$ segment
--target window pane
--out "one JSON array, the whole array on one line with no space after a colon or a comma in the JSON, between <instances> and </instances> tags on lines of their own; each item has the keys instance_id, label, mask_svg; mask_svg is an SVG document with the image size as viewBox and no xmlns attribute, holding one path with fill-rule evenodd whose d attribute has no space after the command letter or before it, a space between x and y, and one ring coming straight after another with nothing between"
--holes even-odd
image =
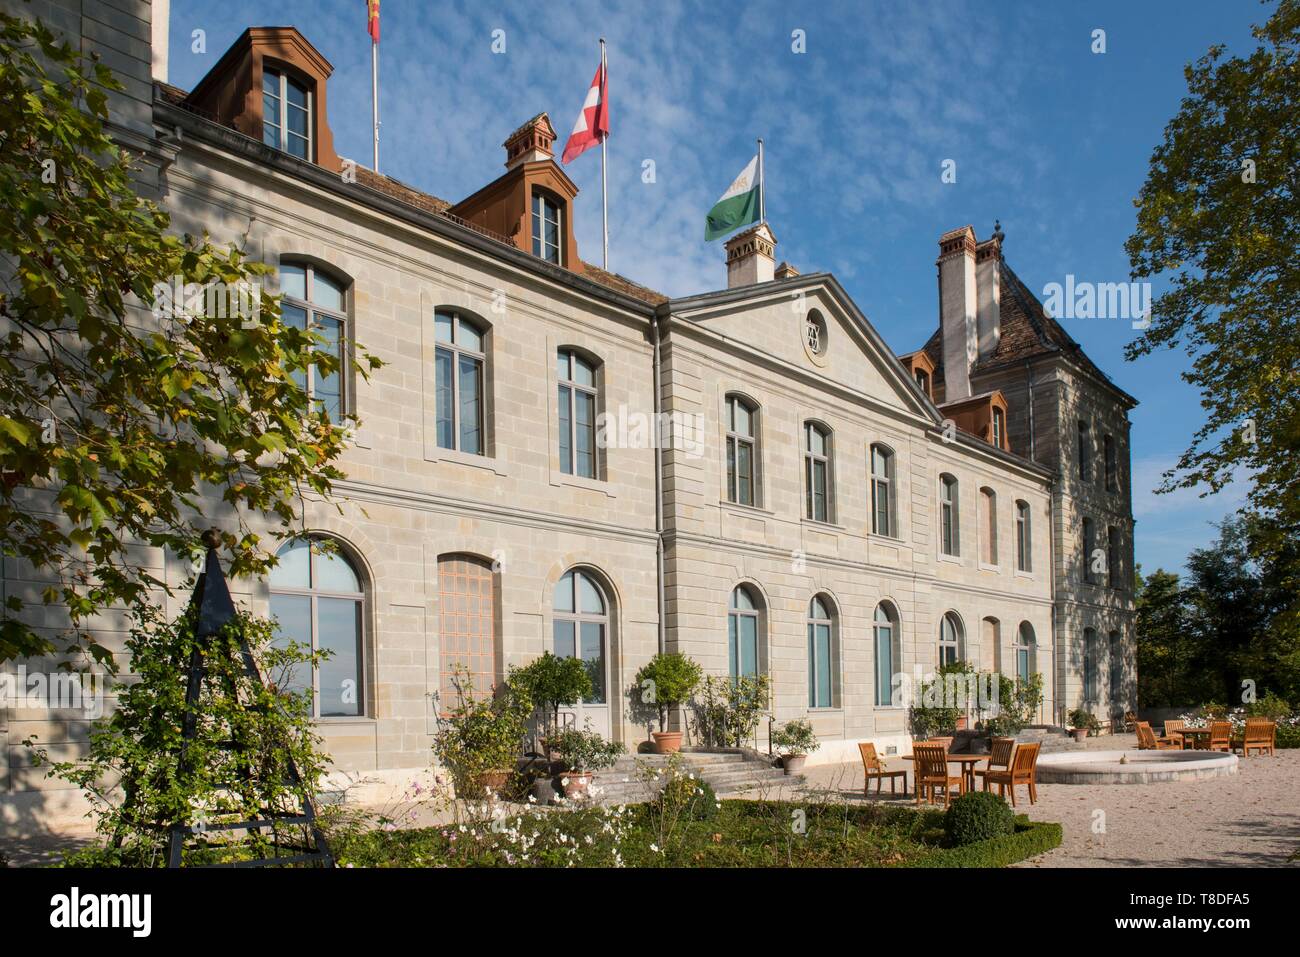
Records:
<instances>
[{"instance_id":1,"label":"window pane","mask_svg":"<svg viewBox=\"0 0 1300 957\"><path fill-rule=\"evenodd\" d=\"M286 100L290 105L305 111L307 106L307 93L305 87L289 79L285 84L286 88Z\"/></svg>"},{"instance_id":2,"label":"window pane","mask_svg":"<svg viewBox=\"0 0 1300 957\"><path fill-rule=\"evenodd\" d=\"M733 591L732 607L744 610L754 610L756 607L748 591L743 587L739 587Z\"/></svg>"},{"instance_id":3,"label":"window pane","mask_svg":"<svg viewBox=\"0 0 1300 957\"><path fill-rule=\"evenodd\" d=\"M558 403L559 419L558 423L560 464L562 472L566 474L573 474L573 468L571 434L571 388L561 385L558 390Z\"/></svg>"},{"instance_id":4,"label":"window pane","mask_svg":"<svg viewBox=\"0 0 1300 957\"><path fill-rule=\"evenodd\" d=\"M736 464L736 447L734 438L728 437L726 444L726 460L728 498L734 502L739 501L737 487Z\"/></svg>"},{"instance_id":5,"label":"window pane","mask_svg":"<svg viewBox=\"0 0 1300 957\"><path fill-rule=\"evenodd\" d=\"M459 403L460 449L465 452L473 454L481 454L481 363L477 360L461 355L459 375Z\"/></svg>"},{"instance_id":6,"label":"window pane","mask_svg":"<svg viewBox=\"0 0 1300 957\"><path fill-rule=\"evenodd\" d=\"M333 651L332 655L320 664L319 673L320 715L325 716L353 716L361 713L360 664L360 603L354 600L335 598L319 598L317 611L319 648L324 651Z\"/></svg>"},{"instance_id":7,"label":"window pane","mask_svg":"<svg viewBox=\"0 0 1300 957\"><path fill-rule=\"evenodd\" d=\"M593 366L580 357L575 355L573 358L573 381L580 385L591 387L595 388L595 371Z\"/></svg>"},{"instance_id":8,"label":"window pane","mask_svg":"<svg viewBox=\"0 0 1300 957\"><path fill-rule=\"evenodd\" d=\"M573 572L567 572L558 582L554 591L553 599L555 610L559 612L566 612L571 613L575 611L574 597Z\"/></svg>"},{"instance_id":9,"label":"window pane","mask_svg":"<svg viewBox=\"0 0 1300 957\"><path fill-rule=\"evenodd\" d=\"M739 675L738 623L739 617L731 613L728 617L728 673L734 677Z\"/></svg>"},{"instance_id":10,"label":"window pane","mask_svg":"<svg viewBox=\"0 0 1300 957\"><path fill-rule=\"evenodd\" d=\"M877 680L876 697L876 704L882 706L892 704L892 679L893 669L892 642L892 629L886 626L877 626L875 630L876 642L876 676Z\"/></svg>"},{"instance_id":11,"label":"window pane","mask_svg":"<svg viewBox=\"0 0 1300 957\"><path fill-rule=\"evenodd\" d=\"M575 397L576 425L575 429L576 443L577 474L582 477L595 478L595 396L585 393L577 393Z\"/></svg>"},{"instance_id":12,"label":"window pane","mask_svg":"<svg viewBox=\"0 0 1300 957\"><path fill-rule=\"evenodd\" d=\"M829 625L816 625L815 629L816 635L818 672L817 677L817 707L830 707L832 703L831 635L831 629Z\"/></svg>"},{"instance_id":13,"label":"window pane","mask_svg":"<svg viewBox=\"0 0 1300 957\"><path fill-rule=\"evenodd\" d=\"M286 264L280 267L280 286L282 294L301 300L306 300L306 270L302 266Z\"/></svg>"},{"instance_id":14,"label":"window pane","mask_svg":"<svg viewBox=\"0 0 1300 957\"><path fill-rule=\"evenodd\" d=\"M752 413L738 400L734 400L734 420L733 431L741 435L748 436L752 436L753 432Z\"/></svg>"},{"instance_id":15,"label":"window pane","mask_svg":"<svg viewBox=\"0 0 1300 957\"><path fill-rule=\"evenodd\" d=\"M754 505L752 447L742 442L737 448L738 458L737 479L738 483L737 488L738 500L741 504Z\"/></svg>"},{"instance_id":16,"label":"window pane","mask_svg":"<svg viewBox=\"0 0 1300 957\"><path fill-rule=\"evenodd\" d=\"M283 648L288 641L293 641L311 649L311 600L306 596L295 596L272 593L270 597L270 613L277 621L275 645ZM310 668L305 664L299 664L287 675L268 675L268 680L277 681L282 691L296 693L310 689L312 684Z\"/></svg>"},{"instance_id":17,"label":"window pane","mask_svg":"<svg viewBox=\"0 0 1300 957\"><path fill-rule=\"evenodd\" d=\"M553 622L553 653L562 658L575 657L575 632L576 626L574 621L558 619Z\"/></svg>"},{"instance_id":18,"label":"window pane","mask_svg":"<svg viewBox=\"0 0 1300 957\"><path fill-rule=\"evenodd\" d=\"M581 655L592 683L593 693L588 703L601 704L606 703L604 651L604 625L596 622L581 622Z\"/></svg>"},{"instance_id":19,"label":"window pane","mask_svg":"<svg viewBox=\"0 0 1300 957\"><path fill-rule=\"evenodd\" d=\"M285 326L305 331L307 327L307 312L299 307L288 304L282 303L281 312L281 321ZM300 369L292 372L291 376L298 388L305 392L308 390L308 369Z\"/></svg>"},{"instance_id":20,"label":"window pane","mask_svg":"<svg viewBox=\"0 0 1300 957\"><path fill-rule=\"evenodd\" d=\"M295 156L302 159L309 159L308 141L304 138L290 131L287 136L285 145L286 151Z\"/></svg>"},{"instance_id":21,"label":"window pane","mask_svg":"<svg viewBox=\"0 0 1300 957\"><path fill-rule=\"evenodd\" d=\"M343 312L345 308L343 287L332 278L317 271L313 271L312 282L312 302L325 309L338 312Z\"/></svg>"},{"instance_id":22,"label":"window pane","mask_svg":"<svg viewBox=\"0 0 1300 957\"><path fill-rule=\"evenodd\" d=\"M290 104L286 112L287 126L289 131L304 138L308 138L308 114L305 108L295 106L290 97Z\"/></svg>"},{"instance_id":23,"label":"window pane","mask_svg":"<svg viewBox=\"0 0 1300 957\"><path fill-rule=\"evenodd\" d=\"M438 349L435 356L436 398L436 429L437 443L440 448L455 449L453 397L453 362L452 355L448 350Z\"/></svg>"},{"instance_id":24,"label":"window pane","mask_svg":"<svg viewBox=\"0 0 1300 957\"><path fill-rule=\"evenodd\" d=\"M826 495L826 462L813 461L813 518L818 521L827 521Z\"/></svg>"},{"instance_id":25,"label":"window pane","mask_svg":"<svg viewBox=\"0 0 1300 957\"><path fill-rule=\"evenodd\" d=\"M741 675L757 675L758 671L757 660L758 656L757 645L757 618L753 616L742 616L739 625Z\"/></svg>"},{"instance_id":26,"label":"window pane","mask_svg":"<svg viewBox=\"0 0 1300 957\"><path fill-rule=\"evenodd\" d=\"M278 97L280 86L280 75L275 71L267 69L263 71L263 91Z\"/></svg>"},{"instance_id":27,"label":"window pane","mask_svg":"<svg viewBox=\"0 0 1300 957\"><path fill-rule=\"evenodd\" d=\"M333 422L340 421L342 409L342 380L341 375L342 361L341 322L327 317L318 317L319 332L326 341L323 349L340 361L340 367L333 372L323 373L317 368L314 397Z\"/></svg>"},{"instance_id":28,"label":"window pane","mask_svg":"<svg viewBox=\"0 0 1300 957\"><path fill-rule=\"evenodd\" d=\"M439 312L435 314L435 337L436 341L449 343L453 341L453 317L447 313Z\"/></svg>"},{"instance_id":29,"label":"window pane","mask_svg":"<svg viewBox=\"0 0 1300 957\"><path fill-rule=\"evenodd\" d=\"M337 592L360 592L361 588L357 575L347 558L338 551L327 552L317 549L315 557L315 588L320 591Z\"/></svg>"},{"instance_id":30,"label":"window pane","mask_svg":"<svg viewBox=\"0 0 1300 957\"><path fill-rule=\"evenodd\" d=\"M483 334L472 324L462 319L458 324L456 332L456 341L462 348L477 352L483 352Z\"/></svg>"},{"instance_id":31,"label":"window pane","mask_svg":"<svg viewBox=\"0 0 1300 957\"><path fill-rule=\"evenodd\" d=\"M278 564L270 571L269 582L272 587L310 588L309 544L305 541L294 541L285 544L277 554Z\"/></svg>"},{"instance_id":32,"label":"window pane","mask_svg":"<svg viewBox=\"0 0 1300 957\"><path fill-rule=\"evenodd\" d=\"M263 144L279 149L280 145L280 128L273 120L278 117L278 109L277 104L268 98L264 98Z\"/></svg>"},{"instance_id":33,"label":"window pane","mask_svg":"<svg viewBox=\"0 0 1300 957\"><path fill-rule=\"evenodd\" d=\"M586 575L579 573L576 577L578 588L579 609L582 613L593 614L604 614L605 610L604 600L599 590L593 581Z\"/></svg>"},{"instance_id":34,"label":"window pane","mask_svg":"<svg viewBox=\"0 0 1300 957\"><path fill-rule=\"evenodd\" d=\"M807 649L808 661L808 707L813 708L818 707L818 662L817 658L818 652L814 625L810 624L807 626L808 632L808 645Z\"/></svg>"}]
</instances>

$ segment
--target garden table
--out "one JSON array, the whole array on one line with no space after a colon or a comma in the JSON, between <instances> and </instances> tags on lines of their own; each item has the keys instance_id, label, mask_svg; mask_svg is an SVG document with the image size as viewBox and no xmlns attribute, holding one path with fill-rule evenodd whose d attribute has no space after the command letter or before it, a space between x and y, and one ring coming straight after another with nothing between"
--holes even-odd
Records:
<instances>
[{"instance_id":1,"label":"garden table","mask_svg":"<svg viewBox=\"0 0 1300 957\"><path fill-rule=\"evenodd\" d=\"M1211 729L1207 728L1182 728L1177 731L1184 739L1183 746L1185 749L1189 747L1188 739L1190 739L1190 747L1194 749L1204 749L1208 746L1202 743L1202 739L1208 739L1211 733Z\"/></svg>"},{"instance_id":2,"label":"garden table","mask_svg":"<svg viewBox=\"0 0 1300 957\"><path fill-rule=\"evenodd\" d=\"M990 760L991 754L957 753L947 753L945 757L948 763L958 763L961 767L961 774L963 778L965 790L969 792L974 790L975 778L974 772L976 763ZM915 761L915 754L902 755L902 760Z\"/></svg>"}]
</instances>

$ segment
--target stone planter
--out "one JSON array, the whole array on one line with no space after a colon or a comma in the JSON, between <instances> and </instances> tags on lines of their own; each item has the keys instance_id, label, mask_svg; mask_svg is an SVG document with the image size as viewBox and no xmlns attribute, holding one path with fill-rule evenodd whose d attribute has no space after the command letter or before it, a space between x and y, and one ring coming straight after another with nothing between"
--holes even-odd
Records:
<instances>
[{"instance_id":1,"label":"stone planter","mask_svg":"<svg viewBox=\"0 0 1300 957\"><path fill-rule=\"evenodd\" d=\"M795 774L801 771L805 764L808 756L804 754L787 754L782 757L782 763L784 770L787 775Z\"/></svg>"},{"instance_id":2,"label":"stone planter","mask_svg":"<svg viewBox=\"0 0 1300 957\"><path fill-rule=\"evenodd\" d=\"M680 751L683 733L679 731L672 732L652 732L655 752L659 754L670 754Z\"/></svg>"}]
</instances>

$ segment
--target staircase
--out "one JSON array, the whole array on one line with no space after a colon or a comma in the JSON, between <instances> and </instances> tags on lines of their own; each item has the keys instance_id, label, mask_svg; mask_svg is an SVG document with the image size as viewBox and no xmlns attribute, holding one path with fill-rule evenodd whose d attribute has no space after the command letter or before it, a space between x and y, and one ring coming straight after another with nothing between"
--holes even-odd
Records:
<instances>
[{"instance_id":1,"label":"staircase","mask_svg":"<svg viewBox=\"0 0 1300 957\"><path fill-rule=\"evenodd\" d=\"M745 791L766 786L772 788L801 781L802 775L786 776L781 768L774 767L768 756L752 751L727 751L705 752L680 752L680 768L709 784L718 795ZM614 768L596 773L593 779L597 802L604 804L640 803L651 799L663 785L664 777L657 782L644 780L648 772L660 771L665 774L669 765L669 757L652 753L620 757Z\"/></svg>"},{"instance_id":2,"label":"staircase","mask_svg":"<svg viewBox=\"0 0 1300 957\"><path fill-rule=\"evenodd\" d=\"M1086 749L1082 743L1076 742L1063 728L1053 727L1035 727L1027 728L1016 734L1015 738L1018 743L1040 743L1040 754L1044 754L1068 751L1079 751Z\"/></svg>"}]
</instances>

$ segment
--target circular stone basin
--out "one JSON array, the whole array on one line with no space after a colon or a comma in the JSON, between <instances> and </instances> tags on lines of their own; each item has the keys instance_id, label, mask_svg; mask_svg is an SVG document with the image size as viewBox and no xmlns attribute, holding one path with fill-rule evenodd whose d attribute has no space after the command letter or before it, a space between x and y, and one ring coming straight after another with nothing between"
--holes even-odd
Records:
<instances>
[{"instance_id":1,"label":"circular stone basin","mask_svg":"<svg viewBox=\"0 0 1300 957\"><path fill-rule=\"evenodd\" d=\"M1142 784L1184 780L1195 780L1237 774L1238 758L1235 754L1205 751L1105 750L1049 753L1041 756L1037 764L1037 779L1039 783L1082 784Z\"/></svg>"}]
</instances>

